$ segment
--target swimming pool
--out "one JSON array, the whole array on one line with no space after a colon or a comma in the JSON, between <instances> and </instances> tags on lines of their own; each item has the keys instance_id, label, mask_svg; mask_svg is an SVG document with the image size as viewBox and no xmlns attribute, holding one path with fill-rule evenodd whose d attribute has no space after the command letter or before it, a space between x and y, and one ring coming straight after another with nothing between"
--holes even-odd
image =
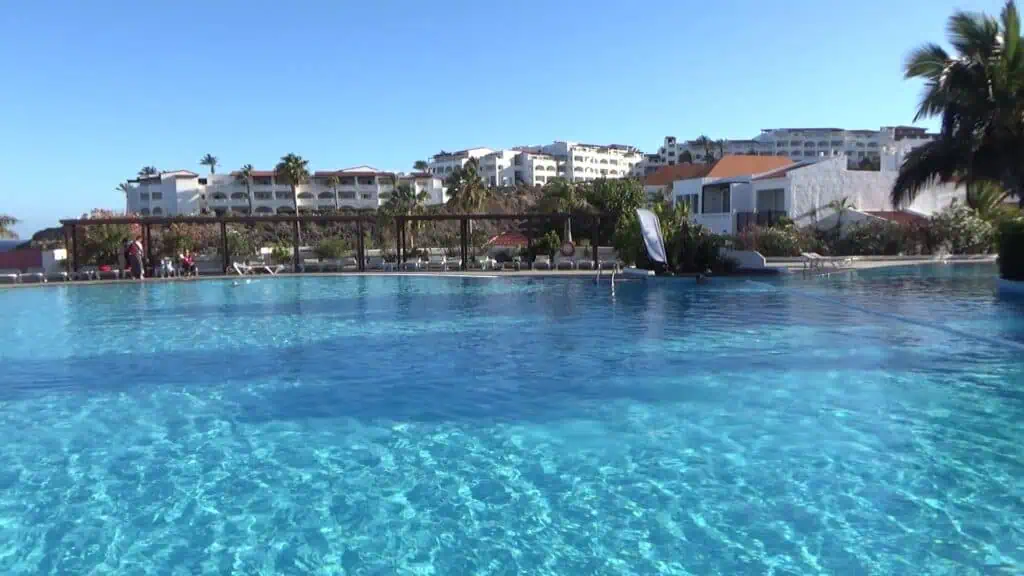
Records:
<instances>
[{"instance_id":1,"label":"swimming pool","mask_svg":"<svg viewBox=\"0 0 1024 576\"><path fill-rule=\"evenodd\" d=\"M1024 560L1024 306L996 298L993 266L964 265L892 269L806 280L620 283L614 291L585 279L371 277L263 279L239 286L221 281L0 290L0 574L162 573L317 574L988 574Z\"/></svg>"}]
</instances>

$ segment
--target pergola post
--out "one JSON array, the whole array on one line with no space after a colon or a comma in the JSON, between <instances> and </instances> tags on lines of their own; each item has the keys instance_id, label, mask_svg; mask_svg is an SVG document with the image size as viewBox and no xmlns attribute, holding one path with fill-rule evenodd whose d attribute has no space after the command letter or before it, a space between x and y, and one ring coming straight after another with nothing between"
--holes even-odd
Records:
<instances>
[{"instance_id":1,"label":"pergola post","mask_svg":"<svg viewBox=\"0 0 1024 576\"><path fill-rule=\"evenodd\" d=\"M222 220L220 223L220 229L222 244L222 250L223 270L226 275L231 264L227 237L226 222Z\"/></svg>"},{"instance_id":2,"label":"pergola post","mask_svg":"<svg viewBox=\"0 0 1024 576\"><path fill-rule=\"evenodd\" d=\"M600 239L600 216L593 216L591 246L593 262L595 269L599 267L598 250Z\"/></svg>"},{"instance_id":3,"label":"pergola post","mask_svg":"<svg viewBox=\"0 0 1024 576\"><path fill-rule=\"evenodd\" d=\"M358 262L357 269L360 273L365 271L365 248L363 234L363 221L361 219L356 221L357 227L357 252Z\"/></svg>"},{"instance_id":4,"label":"pergola post","mask_svg":"<svg viewBox=\"0 0 1024 576\"><path fill-rule=\"evenodd\" d=\"M394 221L395 223L395 230L396 264L401 264L401 229L400 222L397 216Z\"/></svg>"},{"instance_id":5,"label":"pergola post","mask_svg":"<svg viewBox=\"0 0 1024 576\"><path fill-rule=\"evenodd\" d=\"M69 270L70 264L71 253L70 230L70 226L64 224L63 231L65 247L65 269Z\"/></svg>"},{"instance_id":6,"label":"pergola post","mask_svg":"<svg viewBox=\"0 0 1024 576\"><path fill-rule=\"evenodd\" d=\"M299 219L298 213L296 212L293 222L293 272L300 272L300 248L299 244L300 242Z\"/></svg>"},{"instance_id":7,"label":"pergola post","mask_svg":"<svg viewBox=\"0 0 1024 576\"><path fill-rule=\"evenodd\" d=\"M465 272L468 268L468 254L469 232L468 233L469 226L469 220L467 217L463 217L460 222L460 242L461 264L460 269Z\"/></svg>"},{"instance_id":8,"label":"pergola post","mask_svg":"<svg viewBox=\"0 0 1024 576\"><path fill-rule=\"evenodd\" d=\"M71 231L71 256L73 272L77 273L79 269L77 247L78 249L77 236L77 226L73 223L70 227Z\"/></svg>"},{"instance_id":9,"label":"pergola post","mask_svg":"<svg viewBox=\"0 0 1024 576\"><path fill-rule=\"evenodd\" d=\"M155 266L153 259L151 236L151 224L147 223L143 225L143 236L145 245L146 259L150 267L150 276L154 275Z\"/></svg>"}]
</instances>

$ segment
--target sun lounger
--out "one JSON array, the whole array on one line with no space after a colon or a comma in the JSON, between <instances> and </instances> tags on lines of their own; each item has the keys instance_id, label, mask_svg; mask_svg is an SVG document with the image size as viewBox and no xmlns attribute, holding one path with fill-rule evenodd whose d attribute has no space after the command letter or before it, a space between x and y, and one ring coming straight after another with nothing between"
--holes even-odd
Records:
<instances>
[{"instance_id":1,"label":"sun lounger","mask_svg":"<svg viewBox=\"0 0 1024 576\"><path fill-rule=\"evenodd\" d=\"M838 268L849 265L853 262L854 258L850 257L826 257L814 252L805 252L800 254L803 258L804 268L808 270L821 269L828 265L834 268Z\"/></svg>"},{"instance_id":2,"label":"sun lounger","mask_svg":"<svg viewBox=\"0 0 1024 576\"><path fill-rule=\"evenodd\" d=\"M42 268L35 267L33 268L28 268L25 272L21 274L19 279L22 283L29 282L43 283L47 281L45 273Z\"/></svg>"},{"instance_id":3,"label":"sun lounger","mask_svg":"<svg viewBox=\"0 0 1024 576\"><path fill-rule=\"evenodd\" d=\"M411 259L401 264L401 269L407 271L417 271L421 269L421 262L417 259Z\"/></svg>"},{"instance_id":4,"label":"sun lounger","mask_svg":"<svg viewBox=\"0 0 1024 576\"><path fill-rule=\"evenodd\" d=\"M250 275L253 274L252 267L246 263L242 263L234 262L229 270L240 276Z\"/></svg>"},{"instance_id":5,"label":"sun lounger","mask_svg":"<svg viewBox=\"0 0 1024 576\"><path fill-rule=\"evenodd\" d=\"M21 278L20 270L16 269L0 269L0 283L10 283L12 284L20 282L20 276Z\"/></svg>"},{"instance_id":6,"label":"sun lounger","mask_svg":"<svg viewBox=\"0 0 1024 576\"><path fill-rule=\"evenodd\" d=\"M570 257L566 257L559 254L556 254L553 267L560 270L563 269L567 269L571 270L576 268L576 263L574 258Z\"/></svg>"},{"instance_id":7,"label":"sun lounger","mask_svg":"<svg viewBox=\"0 0 1024 576\"><path fill-rule=\"evenodd\" d=\"M111 268L108 270L97 270L96 277L101 280L117 280L121 278L121 270L115 268Z\"/></svg>"},{"instance_id":8,"label":"sun lounger","mask_svg":"<svg viewBox=\"0 0 1024 576\"><path fill-rule=\"evenodd\" d=\"M369 270L378 271L393 271L395 266L394 263L385 261L384 257L378 256L377 256L367 258L366 268Z\"/></svg>"},{"instance_id":9,"label":"sun lounger","mask_svg":"<svg viewBox=\"0 0 1024 576\"><path fill-rule=\"evenodd\" d=\"M78 271L74 273L74 280L94 280L98 278L98 269L94 266L82 266Z\"/></svg>"},{"instance_id":10,"label":"sun lounger","mask_svg":"<svg viewBox=\"0 0 1024 576\"><path fill-rule=\"evenodd\" d=\"M338 271L358 271L359 267L358 260L354 257L349 256L338 261Z\"/></svg>"},{"instance_id":11,"label":"sun lounger","mask_svg":"<svg viewBox=\"0 0 1024 576\"><path fill-rule=\"evenodd\" d=\"M446 269L446 260L444 255L431 255L427 264L427 270L434 270L441 271Z\"/></svg>"},{"instance_id":12,"label":"sun lounger","mask_svg":"<svg viewBox=\"0 0 1024 576\"><path fill-rule=\"evenodd\" d=\"M537 255L533 263L533 268L538 269L551 270L551 263L549 255Z\"/></svg>"},{"instance_id":13,"label":"sun lounger","mask_svg":"<svg viewBox=\"0 0 1024 576\"><path fill-rule=\"evenodd\" d=\"M61 282L65 282L69 280L69 276L68 272L61 270L54 270L46 273L46 280L49 282L57 281Z\"/></svg>"},{"instance_id":14,"label":"sun lounger","mask_svg":"<svg viewBox=\"0 0 1024 576\"><path fill-rule=\"evenodd\" d=\"M461 270L462 265L462 261L460 257L446 257L445 262L444 270L447 271L455 270L456 271Z\"/></svg>"}]
</instances>

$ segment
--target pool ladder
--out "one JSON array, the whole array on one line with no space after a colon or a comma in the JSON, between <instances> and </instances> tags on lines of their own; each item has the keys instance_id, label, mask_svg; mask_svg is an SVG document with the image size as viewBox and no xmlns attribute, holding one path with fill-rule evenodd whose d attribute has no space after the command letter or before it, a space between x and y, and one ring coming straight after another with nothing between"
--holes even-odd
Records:
<instances>
[{"instance_id":1,"label":"pool ladder","mask_svg":"<svg viewBox=\"0 0 1024 576\"><path fill-rule=\"evenodd\" d=\"M615 293L615 271L613 270L611 274L611 293L613 297ZM597 267L597 273L595 279L595 284L599 284L601 277L601 267Z\"/></svg>"}]
</instances>

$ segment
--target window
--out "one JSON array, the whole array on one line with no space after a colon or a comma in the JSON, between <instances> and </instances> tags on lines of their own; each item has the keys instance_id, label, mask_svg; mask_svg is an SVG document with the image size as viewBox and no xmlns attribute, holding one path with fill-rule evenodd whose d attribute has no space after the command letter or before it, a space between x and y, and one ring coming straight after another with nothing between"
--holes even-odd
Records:
<instances>
[{"instance_id":1,"label":"window","mask_svg":"<svg viewBox=\"0 0 1024 576\"><path fill-rule=\"evenodd\" d=\"M267 206L260 206L255 209L256 214L257 213L268 213L272 212L272 208L271 208Z\"/></svg>"},{"instance_id":2,"label":"window","mask_svg":"<svg viewBox=\"0 0 1024 576\"><path fill-rule=\"evenodd\" d=\"M283 191L278 191L274 194L276 199L281 200L288 200L292 199L291 193Z\"/></svg>"},{"instance_id":3,"label":"window","mask_svg":"<svg viewBox=\"0 0 1024 576\"><path fill-rule=\"evenodd\" d=\"M731 193L730 186L728 184L717 186L705 186L703 189L703 213L707 214L712 213L728 213L731 211L730 204L730 199Z\"/></svg>"},{"instance_id":4,"label":"window","mask_svg":"<svg viewBox=\"0 0 1024 576\"><path fill-rule=\"evenodd\" d=\"M361 196L363 200L371 200L372 198L372 194L366 193L365 193L361 195Z\"/></svg>"},{"instance_id":5,"label":"window","mask_svg":"<svg viewBox=\"0 0 1024 576\"><path fill-rule=\"evenodd\" d=\"M302 192L298 194L298 198L301 199L311 199L313 198L313 194L309 192Z\"/></svg>"},{"instance_id":6,"label":"window","mask_svg":"<svg viewBox=\"0 0 1024 576\"><path fill-rule=\"evenodd\" d=\"M236 192L231 194L231 199L236 200L247 199L247 195L244 193L240 192Z\"/></svg>"},{"instance_id":7,"label":"window","mask_svg":"<svg viewBox=\"0 0 1024 576\"><path fill-rule=\"evenodd\" d=\"M342 179L341 177L339 184L342 186L353 186L355 183L355 179L352 177L343 177Z\"/></svg>"},{"instance_id":8,"label":"window","mask_svg":"<svg viewBox=\"0 0 1024 576\"><path fill-rule=\"evenodd\" d=\"M318 194L318 199L334 199L334 196L335 197L333 192L322 192Z\"/></svg>"},{"instance_id":9,"label":"window","mask_svg":"<svg viewBox=\"0 0 1024 576\"><path fill-rule=\"evenodd\" d=\"M253 185L271 185L271 177L253 177Z\"/></svg>"},{"instance_id":10,"label":"window","mask_svg":"<svg viewBox=\"0 0 1024 576\"><path fill-rule=\"evenodd\" d=\"M148 208L143 208L140 210L140 214L144 216L148 216L150 212Z\"/></svg>"},{"instance_id":11,"label":"window","mask_svg":"<svg viewBox=\"0 0 1024 576\"><path fill-rule=\"evenodd\" d=\"M371 177L358 177L358 183L361 185L373 185L375 184L374 177L370 176Z\"/></svg>"},{"instance_id":12,"label":"window","mask_svg":"<svg viewBox=\"0 0 1024 576\"><path fill-rule=\"evenodd\" d=\"M766 211L785 211L785 196L784 189L780 188L776 189L757 190L757 209L759 212Z\"/></svg>"},{"instance_id":13,"label":"window","mask_svg":"<svg viewBox=\"0 0 1024 576\"><path fill-rule=\"evenodd\" d=\"M690 214L696 214L697 212L699 195L695 194L689 194L677 196L676 202L687 206Z\"/></svg>"},{"instance_id":14,"label":"window","mask_svg":"<svg viewBox=\"0 0 1024 576\"><path fill-rule=\"evenodd\" d=\"M339 192L339 197L342 199L354 200L356 197L355 192Z\"/></svg>"},{"instance_id":15,"label":"window","mask_svg":"<svg viewBox=\"0 0 1024 576\"><path fill-rule=\"evenodd\" d=\"M585 159L581 156L575 156L574 155L573 160L579 162L583 162L584 160Z\"/></svg>"},{"instance_id":16,"label":"window","mask_svg":"<svg viewBox=\"0 0 1024 576\"><path fill-rule=\"evenodd\" d=\"M273 194L269 192L255 192L253 197L257 200L270 200L273 198Z\"/></svg>"},{"instance_id":17,"label":"window","mask_svg":"<svg viewBox=\"0 0 1024 576\"><path fill-rule=\"evenodd\" d=\"M544 176L536 176L535 180L540 183L544 183L546 179Z\"/></svg>"},{"instance_id":18,"label":"window","mask_svg":"<svg viewBox=\"0 0 1024 576\"><path fill-rule=\"evenodd\" d=\"M149 194L147 193L140 193L139 196L140 200L144 200L148 201L149 199Z\"/></svg>"},{"instance_id":19,"label":"window","mask_svg":"<svg viewBox=\"0 0 1024 576\"><path fill-rule=\"evenodd\" d=\"M225 200L228 198L227 197L224 193L220 192L216 192L212 195L212 199L217 200Z\"/></svg>"},{"instance_id":20,"label":"window","mask_svg":"<svg viewBox=\"0 0 1024 576\"><path fill-rule=\"evenodd\" d=\"M154 200L161 200L162 198L162 192L153 192L151 195L151 199Z\"/></svg>"}]
</instances>

